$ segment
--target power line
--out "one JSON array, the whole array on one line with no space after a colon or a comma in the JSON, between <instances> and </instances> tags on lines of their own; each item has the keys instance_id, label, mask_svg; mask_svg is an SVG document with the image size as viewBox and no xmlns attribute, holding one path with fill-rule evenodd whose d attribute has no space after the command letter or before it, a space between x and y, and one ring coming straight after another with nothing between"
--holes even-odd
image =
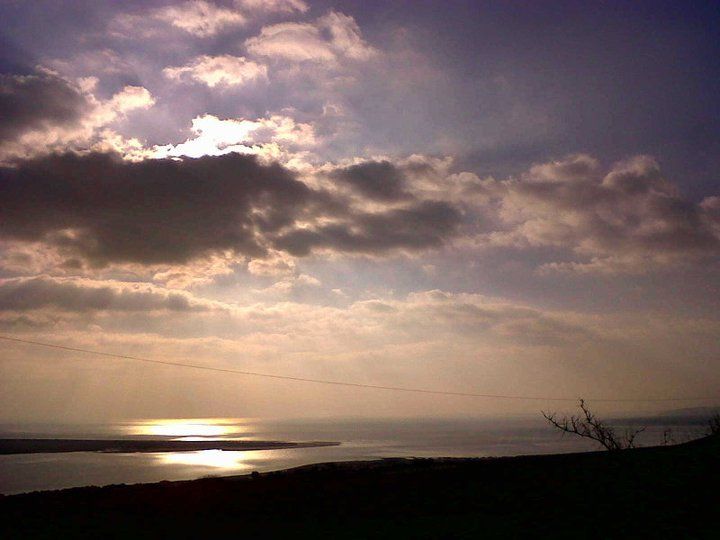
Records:
<instances>
[{"instance_id":1,"label":"power line","mask_svg":"<svg viewBox=\"0 0 720 540\"><path fill-rule=\"evenodd\" d=\"M166 361L129 355L124 355L100 351L66 346L0 335L0 339L8 341L67 351L168 366L179 367L249 376L309 383L380 390L453 396L487 398L492 399L541 401L570 401L575 402L579 398L573 398L472 393L405 387L378 385L290 376L232 369L215 367L189 363ZM634 398L587 398L586 401L601 402L668 402L712 400L718 397L714 397Z\"/></svg>"}]
</instances>

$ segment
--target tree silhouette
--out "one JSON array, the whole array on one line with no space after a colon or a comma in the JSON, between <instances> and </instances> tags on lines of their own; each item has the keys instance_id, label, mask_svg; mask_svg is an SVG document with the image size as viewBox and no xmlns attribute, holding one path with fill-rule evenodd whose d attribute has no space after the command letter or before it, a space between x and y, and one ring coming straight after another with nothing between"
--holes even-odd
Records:
<instances>
[{"instance_id":1,"label":"tree silhouette","mask_svg":"<svg viewBox=\"0 0 720 540\"><path fill-rule=\"evenodd\" d=\"M720 413L715 413L708 421L709 435L720 435Z\"/></svg>"},{"instance_id":2,"label":"tree silhouette","mask_svg":"<svg viewBox=\"0 0 720 540\"><path fill-rule=\"evenodd\" d=\"M644 431L645 427L638 429L626 429L622 435L616 434L615 429L596 417L588 408L583 399L579 399L579 404L582 414L559 418L556 413L549 413L542 411L543 416L550 424L564 433L569 433L593 440L600 444L607 450L616 451L635 447L635 440L638 434Z\"/></svg>"}]
</instances>

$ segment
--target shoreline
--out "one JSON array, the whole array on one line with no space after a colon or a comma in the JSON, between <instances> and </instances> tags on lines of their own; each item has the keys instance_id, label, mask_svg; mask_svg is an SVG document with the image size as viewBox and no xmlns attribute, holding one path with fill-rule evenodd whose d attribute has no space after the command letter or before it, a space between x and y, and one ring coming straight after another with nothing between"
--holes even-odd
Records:
<instances>
[{"instance_id":1,"label":"shoreline","mask_svg":"<svg viewBox=\"0 0 720 540\"><path fill-rule=\"evenodd\" d=\"M302 448L338 446L342 443L329 441L309 441L305 442L228 440L191 440L125 439L6 439L0 439L0 455L7 455L49 453L93 452L104 453L143 453L186 452L208 450L241 451Z\"/></svg>"},{"instance_id":2,"label":"shoreline","mask_svg":"<svg viewBox=\"0 0 720 540\"><path fill-rule=\"evenodd\" d=\"M389 458L378 460L322 463L269 472L181 481L76 488L0 496L0 532L3 538L75 538L184 537L244 533L248 537L426 538L525 537L582 538L713 538L720 529L720 491L716 489L720 471L720 437L714 436L673 446L648 447L621 451L486 458Z\"/></svg>"}]
</instances>

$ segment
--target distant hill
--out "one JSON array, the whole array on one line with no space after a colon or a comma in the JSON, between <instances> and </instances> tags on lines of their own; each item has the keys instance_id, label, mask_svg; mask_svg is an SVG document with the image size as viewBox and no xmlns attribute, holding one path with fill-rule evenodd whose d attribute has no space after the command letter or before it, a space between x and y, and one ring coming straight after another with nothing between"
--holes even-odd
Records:
<instances>
[{"instance_id":1,"label":"distant hill","mask_svg":"<svg viewBox=\"0 0 720 540\"><path fill-rule=\"evenodd\" d=\"M720 405L716 406L696 407L669 410L661 412L651 416L638 416L611 418L609 420L611 424L618 425L664 426L671 426L679 424L686 425L703 426L707 426L711 417L716 414L720 414Z\"/></svg>"},{"instance_id":2,"label":"distant hill","mask_svg":"<svg viewBox=\"0 0 720 540\"><path fill-rule=\"evenodd\" d=\"M660 413L661 416L698 417L704 417L709 418L715 414L720 414L720 405L715 406L697 407L674 409Z\"/></svg>"}]
</instances>

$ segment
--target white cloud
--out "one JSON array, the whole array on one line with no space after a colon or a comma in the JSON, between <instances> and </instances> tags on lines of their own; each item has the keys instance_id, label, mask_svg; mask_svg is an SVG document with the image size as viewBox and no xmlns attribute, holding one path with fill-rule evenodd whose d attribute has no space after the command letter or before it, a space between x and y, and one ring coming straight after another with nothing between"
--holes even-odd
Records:
<instances>
[{"instance_id":1,"label":"white cloud","mask_svg":"<svg viewBox=\"0 0 720 540\"><path fill-rule=\"evenodd\" d=\"M296 62L307 61L333 65L342 60L367 60L376 54L375 50L362 39L361 31L352 17L333 11L311 23L282 23L263 27L259 35L247 40L245 44L250 54Z\"/></svg>"},{"instance_id":2,"label":"white cloud","mask_svg":"<svg viewBox=\"0 0 720 540\"><path fill-rule=\"evenodd\" d=\"M267 79L267 70L265 66L241 57L229 55L211 56L204 55L196 58L185 66L164 68L163 72L169 79L182 80L191 79L204 84L212 88L217 87L240 86L256 80Z\"/></svg>"},{"instance_id":3,"label":"white cloud","mask_svg":"<svg viewBox=\"0 0 720 540\"><path fill-rule=\"evenodd\" d=\"M261 56L282 58L293 61L303 61L308 60L330 62L335 60L336 56L329 45L320 35L319 29L308 23L282 23L263 28L260 35L246 41L246 47L251 53Z\"/></svg>"},{"instance_id":4,"label":"white cloud","mask_svg":"<svg viewBox=\"0 0 720 540\"><path fill-rule=\"evenodd\" d=\"M247 22L244 15L236 10L224 8L203 0L192 0L179 5L163 7L154 11L152 17L170 24L175 27L199 37L205 37L213 35L227 28L241 26Z\"/></svg>"},{"instance_id":5,"label":"white cloud","mask_svg":"<svg viewBox=\"0 0 720 540\"><path fill-rule=\"evenodd\" d=\"M275 283L271 286L267 288L256 292L265 297L283 297L293 295L301 294L307 291L320 288L322 284L317 278L306 274L298 274L298 275L287 277Z\"/></svg>"},{"instance_id":6,"label":"white cloud","mask_svg":"<svg viewBox=\"0 0 720 540\"><path fill-rule=\"evenodd\" d=\"M235 4L242 9L250 13L288 13L296 12L305 13L308 9L308 5L302 0L236 0Z\"/></svg>"},{"instance_id":7,"label":"white cloud","mask_svg":"<svg viewBox=\"0 0 720 540\"><path fill-rule=\"evenodd\" d=\"M355 60L366 60L372 57L377 51L366 43L362 38L360 28L352 17L336 12L332 11L317 20L317 26L321 31L329 33L330 37L329 41L332 47L339 56L349 58Z\"/></svg>"},{"instance_id":8,"label":"white cloud","mask_svg":"<svg viewBox=\"0 0 720 540\"><path fill-rule=\"evenodd\" d=\"M111 122L133 110L140 109L146 109L154 105L155 100L149 91L143 87L137 86L125 86L121 91L112 96L112 98L106 102L99 102L97 107L91 116L93 124L98 126L105 125Z\"/></svg>"},{"instance_id":9,"label":"white cloud","mask_svg":"<svg viewBox=\"0 0 720 540\"><path fill-rule=\"evenodd\" d=\"M111 21L110 32L114 37L129 38L135 37L152 38L166 35L168 26L200 38L211 37L227 31L245 26L252 19L277 15L286 15L294 13L305 13L309 8L303 0L236 0L231 3L221 4L206 0L188 0L181 3L167 5L118 15Z\"/></svg>"},{"instance_id":10,"label":"white cloud","mask_svg":"<svg viewBox=\"0 0 720 540\"><path fill-rule=\"evenodd\" d=\"M91 151L107 153L115 153L130 161L138 161L153 157L153 152L141 141L137 138L133 137L126 137L111 129L104 129L99 132L99 140L90 146Z\"/></svg>"},{"instance_id":11,"label":"white cloud","mask_svg":"<svg viewBox=\"0 0 720 540\"><path fill-rule=\"evenodd\" d=\"M248 271L253 275L266 277L271 276L275 277L280 276L290 276L296 274L296 265L292 258L281 252L274 252L271 257L260 259L254 259L248 263Z\"/></svg>"}]
</instances>

